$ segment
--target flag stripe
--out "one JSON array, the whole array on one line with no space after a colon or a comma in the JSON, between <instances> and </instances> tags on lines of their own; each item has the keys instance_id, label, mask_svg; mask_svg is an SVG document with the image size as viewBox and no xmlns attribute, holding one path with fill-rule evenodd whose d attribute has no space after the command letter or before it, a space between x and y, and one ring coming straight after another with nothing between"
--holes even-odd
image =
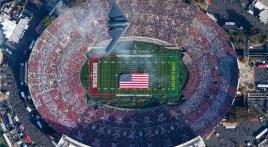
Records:
<instances>
[{"instance_id":1,"label":"flag stripe","mask_svg":"<svg viewBox=\"0 0 268 147\"><path fill-rule=\"evenodd\" d=\"M128 84L147 84L147 82L143 82L142 80L142 82L136 81L134 82L122 82L119 84L125 84L123 83Z\"/></svg>"},{"instance_id":2,"label":"flag stripe","mask_svg":"<svg viewBox=\"0 0 268 147\"><path fill-rule=\"evenodd\" d=\"M121 85L121 87L130 87L128 86L135 87L148 87L148 85Z\"/></svg>"}]
</instances>

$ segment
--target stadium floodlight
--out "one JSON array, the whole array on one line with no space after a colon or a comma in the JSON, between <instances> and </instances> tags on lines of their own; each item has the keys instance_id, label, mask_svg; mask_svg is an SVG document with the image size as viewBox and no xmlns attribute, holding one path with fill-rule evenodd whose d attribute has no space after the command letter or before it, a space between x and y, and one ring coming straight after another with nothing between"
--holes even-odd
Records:
<instances>
[{"instance_id":1,"label":"stadium floodlight","mask_svg":"<svg viewBox=\"0 0 268 147\"><path fill-rule=\"evenodd\" d=\"M120 38L125 32L128 28L130 24L128 21L127 17L125 15L119 7L115 1L116 0L108 0L108 1L111 6L112 7L110 12L108 15L109 19L108 24L109 29L108 32L112 40L105 50L106 52L110 54L114 48L117 44Z\"/></svg>"}]
</instances>

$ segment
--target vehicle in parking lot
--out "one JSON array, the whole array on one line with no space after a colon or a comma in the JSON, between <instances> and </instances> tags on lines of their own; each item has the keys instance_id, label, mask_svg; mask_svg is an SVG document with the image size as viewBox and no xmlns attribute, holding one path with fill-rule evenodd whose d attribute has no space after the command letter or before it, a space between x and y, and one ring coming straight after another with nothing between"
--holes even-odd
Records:
<instances>
[{"instance_id":1,"label":"vehicle in parking lot","mask_svg":"<svg viewBox=\"0 0 268 147\"><path fill-rule=\"evenodd\" d=\"M8 54L12 55L12 51L10 49L6 48L5 50Z\"/></svg>"},{"instance_id":2,"label":"vehicle in parking lot","mask_svg":"<svg viewBox=\"0 0 268 147\"><path fill-rule=\"evenodd\" d=\"M23 91L19 94L21 94L21 97L25 98L25 93Z\"/></svg>"},{"instance_id":3,"label":"vehicle in parking lot","mask_svg":"<svg viewBox=\"0 0 268 147\"><path fill-rule=\"evenodd\" d=\"M57 147L57 144L55 140L51 140L52 144Z\"/></svg>"},{"instance_id":4,"label":"vehicle in parking lot","mask_svg":"<svg viewBox=\"0 0 268 147\"><path fill-rule=\"evenodd\" d=\"M19 122L19 119L17 115L15 115L14 118L15 121L18 122Z\"/></svg>"},{"instance_id":5,"label":"vehicle in parking lot","mask_svg":"<svg viewBox=\"0 0 268 147\"><path fill-rule=\"evenodd\" d=\"M28 105L26 108L28 112L32 112L32 110Z\"/></svg>"},{"instance_id":6,"label":"vehicle in parking lot","mask_svg":"<svg viewBox=\"0 0 268 147\"><path fill-rule=\"evenodd\" d=\"M4 123L1 123L0 125L4 133L5 131L6 133L7 129Z\"/></svg>"},{"instance_id":7,"label":"vehicle in parking lot","mask_svg":"<svg viewBox=\"0 0 268 147\"><path fill-rule=\"evenodd\" d=\"M24 131L25 129L24 125L22 123L19 127L21 131Z\"/></svg>"},{"instance_id":8,"label":"vehicle in parking lot","mask_svg":"<svg viewBox=\"0 0 268 147\"><path fill-rule=\"evenodd\" d=\"M25 140L27 144L31 144L32 142L31 137L25 132L24 134Z\"/></svg>"},{"instance_id":9,"label":"vehicle in parking lot","mask_svg":"<svg viewBox=\"0 0 268 147\"><path fill-rule=\"evenodd\" d=\"M7 113L7 118L8 116L9 123L11 127L14 127L14 124L10 113Z\"/></svg>"},{"instance_id":10,"label":"vehicle in parking lot","mask_svg":"<svg viewBox=\"0 0 268 147\"><path fill-rule=\"evenodd\" d=\"M42 123L38 120L36 121L38 122L36 122L39 128L42 129L43 127Z\"/></svg>"},{"instance_id":11,"label":"vehicle in parking lot","mask_svg":"<svg viewBox=\"0 0 268 147\"><path fill-rule=\"evenodd\" d=\"M37 40L32 40L32 41L29 47L30 50L33 48L36 41Z\"/></svg>"}]
</instances>

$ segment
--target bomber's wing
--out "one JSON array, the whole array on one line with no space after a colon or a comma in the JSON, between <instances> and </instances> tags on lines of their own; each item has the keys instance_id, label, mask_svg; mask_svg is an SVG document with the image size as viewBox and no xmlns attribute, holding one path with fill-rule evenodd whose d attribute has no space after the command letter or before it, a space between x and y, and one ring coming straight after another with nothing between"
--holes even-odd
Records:
<instances>
[{"instance_id":1,"label":"bomber's wing","mask_svg":"<svg viewBox=\"0 0 268 147\"><path fill-rule=\"evenodd\" d=\"M109 14L108 15L109 19L108 24L109 29L108 32L112 40L108 46L105 51L108 53L111 53L114 48L117 44L120 38L125 32L128 28L130 24L128 21L127 17L125 15L122 11L117 4L115 0L108 0L108 1L111 6L111 10Z\"/></svg>"},{"instance_id":2,"label":"bomber's wing","mask_svg":"<svg viewBox=\"0 0 268 147\"><path fill-rule=\"evenodd\" d=\"M128 21L127 17L125 15L119 7L115 0L108 0L108 2L111 6L111 10L109 14L108 15L109 18L113 20L113 19L117 20L121 20Z\"/></svg>"}]
</instances>

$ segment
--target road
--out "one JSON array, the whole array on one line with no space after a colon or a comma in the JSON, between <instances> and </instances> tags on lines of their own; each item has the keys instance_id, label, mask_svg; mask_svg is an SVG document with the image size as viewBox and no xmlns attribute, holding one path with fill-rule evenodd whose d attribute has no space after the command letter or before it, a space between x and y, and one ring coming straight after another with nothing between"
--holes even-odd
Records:
<instances>
[{"instance_id":1,"label":"road","mask_svg":"<svg viewBox=\"0 0 268 147\"><path fill-rule=\"evenodd\" d=\"M31 22L29 29L26 31L24 36L18 45L18 49L14 50L12 56L9 56L8 64L12 69L13 76L12 83L10 86L6 87L10 92L10 102L14 110L17 114L20 120L25 127L26 132L30 135L31 138L35 143L36 144L31 146L42 147L53 147L53 145L47 136L39 129L37 127L32 120L31 114L27 111L25 105L29 105L33 108L34 108L33 104L24 100L20 98L19 92L22 90L27 92L28 90L26 86L20 86L20 80L19 82L20 72L19 74L20 63L23 63L28 60L29 56L29 54L25 56L26 55L23 55L24 50L28 48L32 40L32 39L36 39L38 37L34 30L36 26L40 21L42 19L46 16L48 12L47 13L46 9L41 7L40 9L35 8L34 16Z\"/></svg>"},{"instance_id":2,"label":"road","mask_svg":"<svg viewBox=\"0 0 268 147\"><path fill-rule=\"evenodd\" d=\"M20 98L17 88L17 87L14 81L15 80L11 80L14 82L8 89L10 92L10 102L14 111L16 112L20 120L25 127L26 131L30 136L35 143L36 145L34 146L47 147L53 146L48 138L41 130L36 127L31 120L31 116L29 112L27 111L23 102Z\"/></svg>"}]
</instances>

